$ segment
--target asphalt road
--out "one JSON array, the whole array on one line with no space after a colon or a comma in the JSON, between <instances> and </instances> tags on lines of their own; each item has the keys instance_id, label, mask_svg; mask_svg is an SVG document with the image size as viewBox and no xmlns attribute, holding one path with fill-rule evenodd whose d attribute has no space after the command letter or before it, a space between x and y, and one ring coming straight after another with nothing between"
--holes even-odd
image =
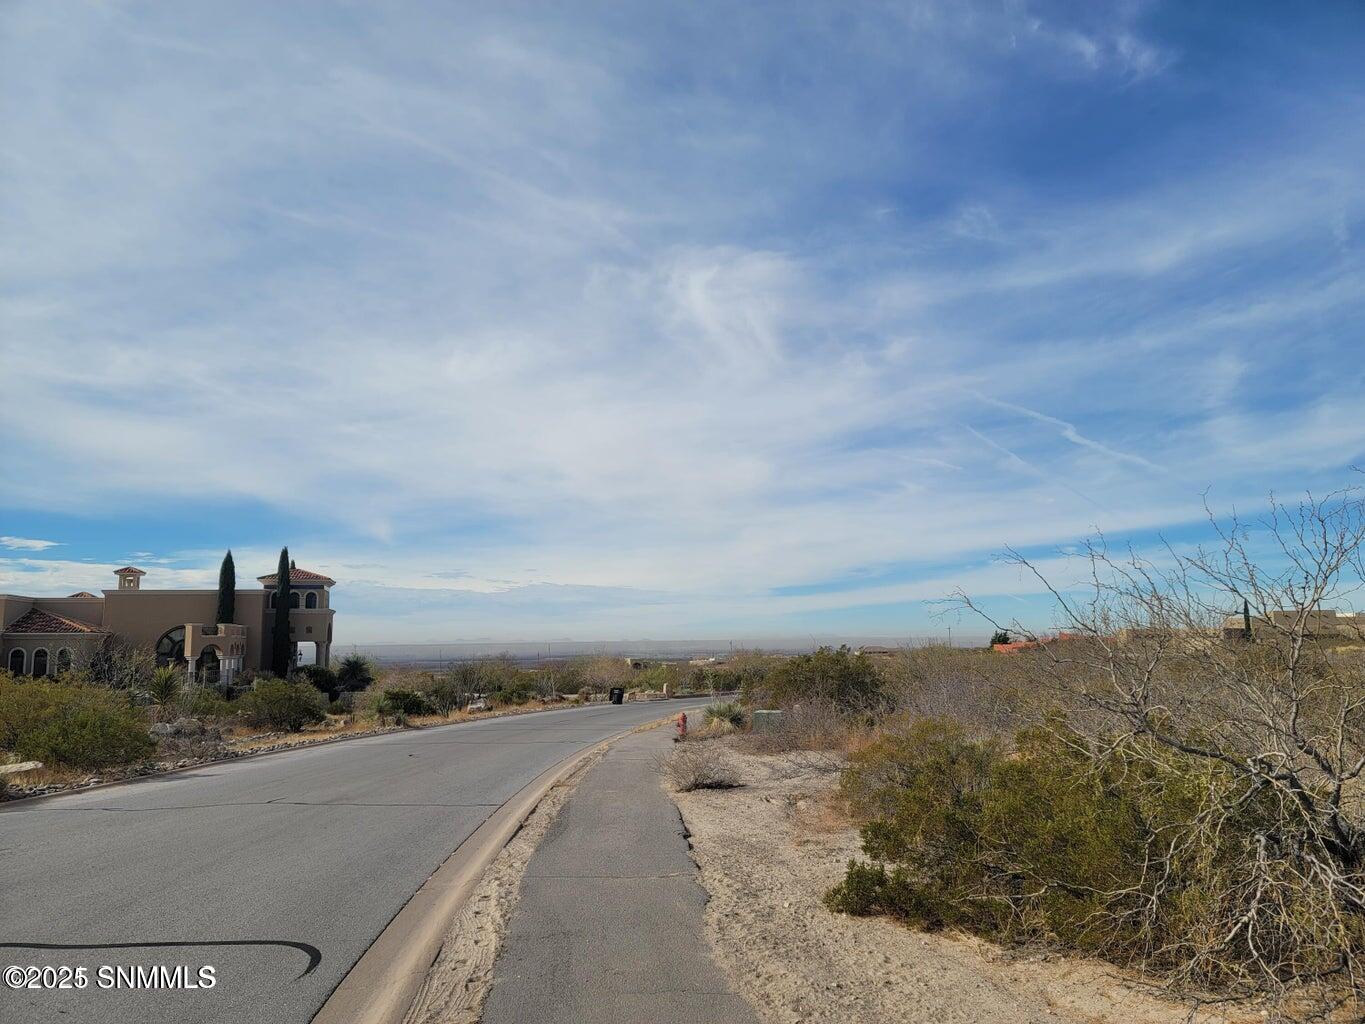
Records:
<instances>
[{"instance_id":1,"label":"asphalt road","mask_svg":"<svg viewBox=\"0 0 1365 1024\"><path fill-rule=\"evenodd\" d=\"M86 967L85 989L11 990L0 981L0 1022L284 1024L308 1022L335 986L423 882L497 807L562 758L632 727L706 702L674 701L567 709L373 737L196 769L130 784L32 802L0 805L0 969L13 965ZM214 967L213 988L147 989L145 977L129 989L115 968L164 967L198 977L201 967Z\"/></svg>"}]
</instances>

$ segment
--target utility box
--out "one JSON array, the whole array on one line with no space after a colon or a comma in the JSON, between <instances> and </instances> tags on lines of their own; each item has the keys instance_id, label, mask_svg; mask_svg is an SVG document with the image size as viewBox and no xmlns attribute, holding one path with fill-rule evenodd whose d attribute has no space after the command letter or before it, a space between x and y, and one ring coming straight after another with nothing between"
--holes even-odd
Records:
<instances>
[{"instance_id":1,"label":"utility box","mask_svg":"<svg viewBox=\"0 0 1365 1024\"><path fill-rule=\"evenodd\" d=\"M781 727L783 712L776 710L753 710L752 715L752 733L768 733L775 732Z\"/></svg>"},{"instance_id":2,"label":"utility box","mask_svg":"<svg viewBox=\"0 0 1365 1024\"><path fill-rule=\"evenodd\" d=\"M611 703L615 705L622 705L624 701L625 691L624 687L612 687L609 692L609 698Z\"/></svg>"}]
</instances>

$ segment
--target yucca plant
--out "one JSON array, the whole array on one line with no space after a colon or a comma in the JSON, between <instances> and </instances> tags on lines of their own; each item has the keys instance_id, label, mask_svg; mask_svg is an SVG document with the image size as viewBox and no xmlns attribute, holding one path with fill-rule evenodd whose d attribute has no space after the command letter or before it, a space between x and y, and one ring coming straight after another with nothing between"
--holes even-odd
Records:
<instances>
[{"instance_id":1,"label":"yucca plant","mask_svg":"<svg viewBox=\"0 0 1365 1024\"><path fill-rule=\"evenodd\" d=\"M147 685L145 693L149 703L160 711L164 711L176 702L182 692L182 676L180 670L172 666L161 666L154 671Z\"/></svg>"}]
</instances>

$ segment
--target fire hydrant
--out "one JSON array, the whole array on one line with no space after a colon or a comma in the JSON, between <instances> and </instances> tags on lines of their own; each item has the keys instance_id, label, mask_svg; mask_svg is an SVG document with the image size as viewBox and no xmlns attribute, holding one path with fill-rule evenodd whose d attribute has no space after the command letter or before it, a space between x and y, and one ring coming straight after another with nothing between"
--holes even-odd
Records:
<instances>
[{"instance_id":1,"label":"fire hydrant","mask_svg":"<svg viewBox=\"0 0 1365 1024\"><path fill-rule=\"evenodd\" d=\"M677 722L677 736L675 742L679 742L686 739L687 731L687 717L685 712L679 714Z\"/></svg>"}]
</instances>

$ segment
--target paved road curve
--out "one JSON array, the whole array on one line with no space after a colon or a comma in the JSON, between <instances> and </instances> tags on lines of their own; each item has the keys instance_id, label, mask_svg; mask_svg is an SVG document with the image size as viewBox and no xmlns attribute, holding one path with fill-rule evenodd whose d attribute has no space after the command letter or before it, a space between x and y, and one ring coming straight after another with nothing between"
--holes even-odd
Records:
<instances>
[{"instance_id":1,"label":"paved road curve","mask_svg":"<svg viewBox=\"0 0 1365 1024\"><path fill-rule=\"evenodd\" d=\"M0 985L0 1021L213 1024L307 1022L357 959L435 868L501 804L559 760L625 729L702 703L677 701L569 709L375 737L197 769L146 781L35 802L0 805L0 968L13 964L86 966L91 981L85 990L15 992ZM158 991L99 988L99 966L216 967L213 989Z\"/></svg>"}]
</instances>

